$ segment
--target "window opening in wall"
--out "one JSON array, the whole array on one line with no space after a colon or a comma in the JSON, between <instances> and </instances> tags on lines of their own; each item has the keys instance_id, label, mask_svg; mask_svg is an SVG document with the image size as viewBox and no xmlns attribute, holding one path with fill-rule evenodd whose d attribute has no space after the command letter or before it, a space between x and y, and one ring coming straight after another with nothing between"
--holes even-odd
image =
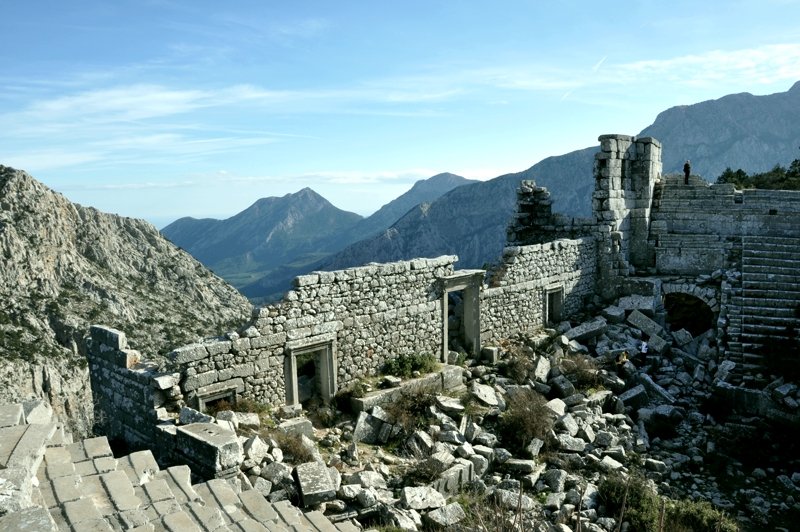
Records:
<instances>
[{"instance_id":1,"label":"window opening in wall","mask_svg":"<svg viewBox=\"0 0 800 532\"><path fill-rule=\"evenodd\" d=\"M198 410L213 416L219 411L230 409L236 404L236 391L232 389L215 394L202 397L198 397Z\"/></svg>"},{"instance_id":2,"label":"window opening in wall","mask_svg":"<svg viewBox=\"0 0 800 532\"><path fill-rule=\"evenodd\" d=\"M545 299L545 323L557 323L561 321L563 313L563 307L564 291L563 287L555 287L546 290Z\"/></svg>"}]
</instances>

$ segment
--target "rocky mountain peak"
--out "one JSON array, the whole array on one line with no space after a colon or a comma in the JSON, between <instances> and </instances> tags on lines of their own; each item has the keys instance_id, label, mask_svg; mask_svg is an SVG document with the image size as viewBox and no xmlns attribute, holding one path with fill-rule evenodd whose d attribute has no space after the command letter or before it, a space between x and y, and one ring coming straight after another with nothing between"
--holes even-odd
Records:
<instances>
[{"instance_id":1,"label":"rocky mountain peak","mask_svg":"<svg viewBox=\"0 0 800 532\"><path fill-rule=\"evenodd\" d=\"M148 222L104 213L72 203L62 195L51 190L25 172L2 166L0 170L0 250L3 260L0 270L0 380L0 399L16 400L49 394L56 409L86 413L92 406L85 396L89 389L82 354L83 336L91 323L103 323L129 331L131 346L152 357L210 332L222 332L245 321L252 307L244 297L186 253L169 242Z\"/></svg>"}]
</instances>

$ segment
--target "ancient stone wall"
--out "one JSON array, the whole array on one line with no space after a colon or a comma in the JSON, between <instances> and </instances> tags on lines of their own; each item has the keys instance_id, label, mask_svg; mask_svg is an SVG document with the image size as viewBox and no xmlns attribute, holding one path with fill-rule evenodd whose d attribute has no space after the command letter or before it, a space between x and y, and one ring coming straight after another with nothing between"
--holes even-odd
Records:
<instances>
[{"instance_id":1,"label":"ancient stone wall","mask_svg":"<svg viewBox=\"0 0 800 532\"><path fill-rule=\"evenodd\" d=\"M529 332L541 327L548 321L558 321L581 309L587 298L594 294L597 270L597 248L595 240L591 236L578 239L563 239L551 242L526 246L507 247L504 251L501 269L503 275L496 276L492 287L483 290L481 300L482 339L487 342L493 342L519 332Z\"/></svg>"},{"instance_id":2,"label":"ancient stone wall","mask_svg":"<svg viewBox=\"0 0 800 532\"><path fill-rule=\"evenodd\" d=\"M601 135L600 139L600 150L595 157L595 191L593 195L593 212L596 223L596 235L599 247L598 260L600 279L597 290L605 297L613 297L618 290L620 279L640 270L647 268L652 264L652 251L648 245L647 237L649 232L651 208L655 184L661 173L661 143L650 137L635 138L627 135Z\"/></svg>"},{"instance_id":3,"label":"ancient stone wall","mask_svg":"<svg viewBox=\"0 0 800 532\"><path fill-rule=\"evenodd\" d=\"M176 375L162 372L156 363L141 360L140 352L128 348L125 333L107 327L91 326L87 340L86 349L90 370L90 378L95 409L95 431L114 439L121 439L134 446L148 446L153 442L160 408L174 405L179 395Z\"/></svg>"},{"instance_id":4,"label":"ancient stone wall","mask_svg":"<svg viewBox=\"0 0 800 532\"><path fill-rule=\"evenodd\" d=\"M170 355L176 370L181 373L180 387L189 406L198 406L200 401L235 392L237 397L244 397L270 404L281 404L296 397L291 387L297 368L293 353L322 353L317 360L317 376L327 380L330 392L346 386L357 378L376 374L388 359L404 354L426 353L439 354L442 343L442 305L436 280L451 273L457 257L445 256L435 259L423 259L365 266L332 272L319 272L298 277L294 287L279 304L256 309L253 321L241 334L178 348Z\"/></svg>"},{"instance_id":5,"label":"ancient stone wall","mask_svg":"<svg viewBox=\"0 0 800 532\"><path fill-rule=\"evenodd\" d=\"M586 218L574 218L552 212L552 201L550 193L546 188L537 186L533 180L524 180L520 184L517 194L517 210L509 224L507 232L507 246L518 246L549 242L564 238L578 238L594 234L595 228L594 220Z\"/></svg>"},{"instance_id":6,"label":"ancient stone wall","mask_svg":"<svg viewBox=\"0 0 800 532\"><path fill-rule=\"evenodd\" d=\"M684 186L681 179L669 178L659 185L653 207L649 241L655 253L655 267L659 274L695 275L723 268L738 268L741 258L743 236L763 236L786 237L797 236L800 230L800 191L751 190L737 191L730 185L708 185L704 183Z\"/></svg>"}]
</instances>

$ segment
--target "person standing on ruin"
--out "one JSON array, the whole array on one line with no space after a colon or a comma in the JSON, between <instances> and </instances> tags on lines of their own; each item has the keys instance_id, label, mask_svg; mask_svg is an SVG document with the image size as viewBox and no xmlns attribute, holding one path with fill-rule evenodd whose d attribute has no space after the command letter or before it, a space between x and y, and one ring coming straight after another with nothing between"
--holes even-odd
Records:
<instances>
[{"instance_id":1,"label":"person standing on ruin","mask_svg":"<svg viewBox=\"0 0 800 532\"><path fill-rule=\"evenodd\" d=\"M684 180L684 184L687 185L689 184L689 178L691 171L691 165L689 160L687 159L683 167L684 174L685 178Z\"/></svg>"}]
</instances>

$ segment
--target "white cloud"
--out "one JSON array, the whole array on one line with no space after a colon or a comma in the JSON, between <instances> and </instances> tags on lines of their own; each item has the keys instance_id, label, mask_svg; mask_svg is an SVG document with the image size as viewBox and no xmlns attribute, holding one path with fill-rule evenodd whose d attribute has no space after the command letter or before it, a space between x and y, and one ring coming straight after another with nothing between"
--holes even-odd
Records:
<instances>
[{"instance_id":1,"label":"white cloud","mask_svg":"<svg viewBox=\"0 0 800 532\"><path fill-rule=\"evenodd\" d=\"M668 59L639 61L609 66L605 69L604 83L626 83L640 81L650 81L654 78L691 86L713 86L723 84L771 84L800 79L800 43L766 45L754 48L734 50L714 50L699 54L692 54Z\"/></svg>"}]
</instances>

